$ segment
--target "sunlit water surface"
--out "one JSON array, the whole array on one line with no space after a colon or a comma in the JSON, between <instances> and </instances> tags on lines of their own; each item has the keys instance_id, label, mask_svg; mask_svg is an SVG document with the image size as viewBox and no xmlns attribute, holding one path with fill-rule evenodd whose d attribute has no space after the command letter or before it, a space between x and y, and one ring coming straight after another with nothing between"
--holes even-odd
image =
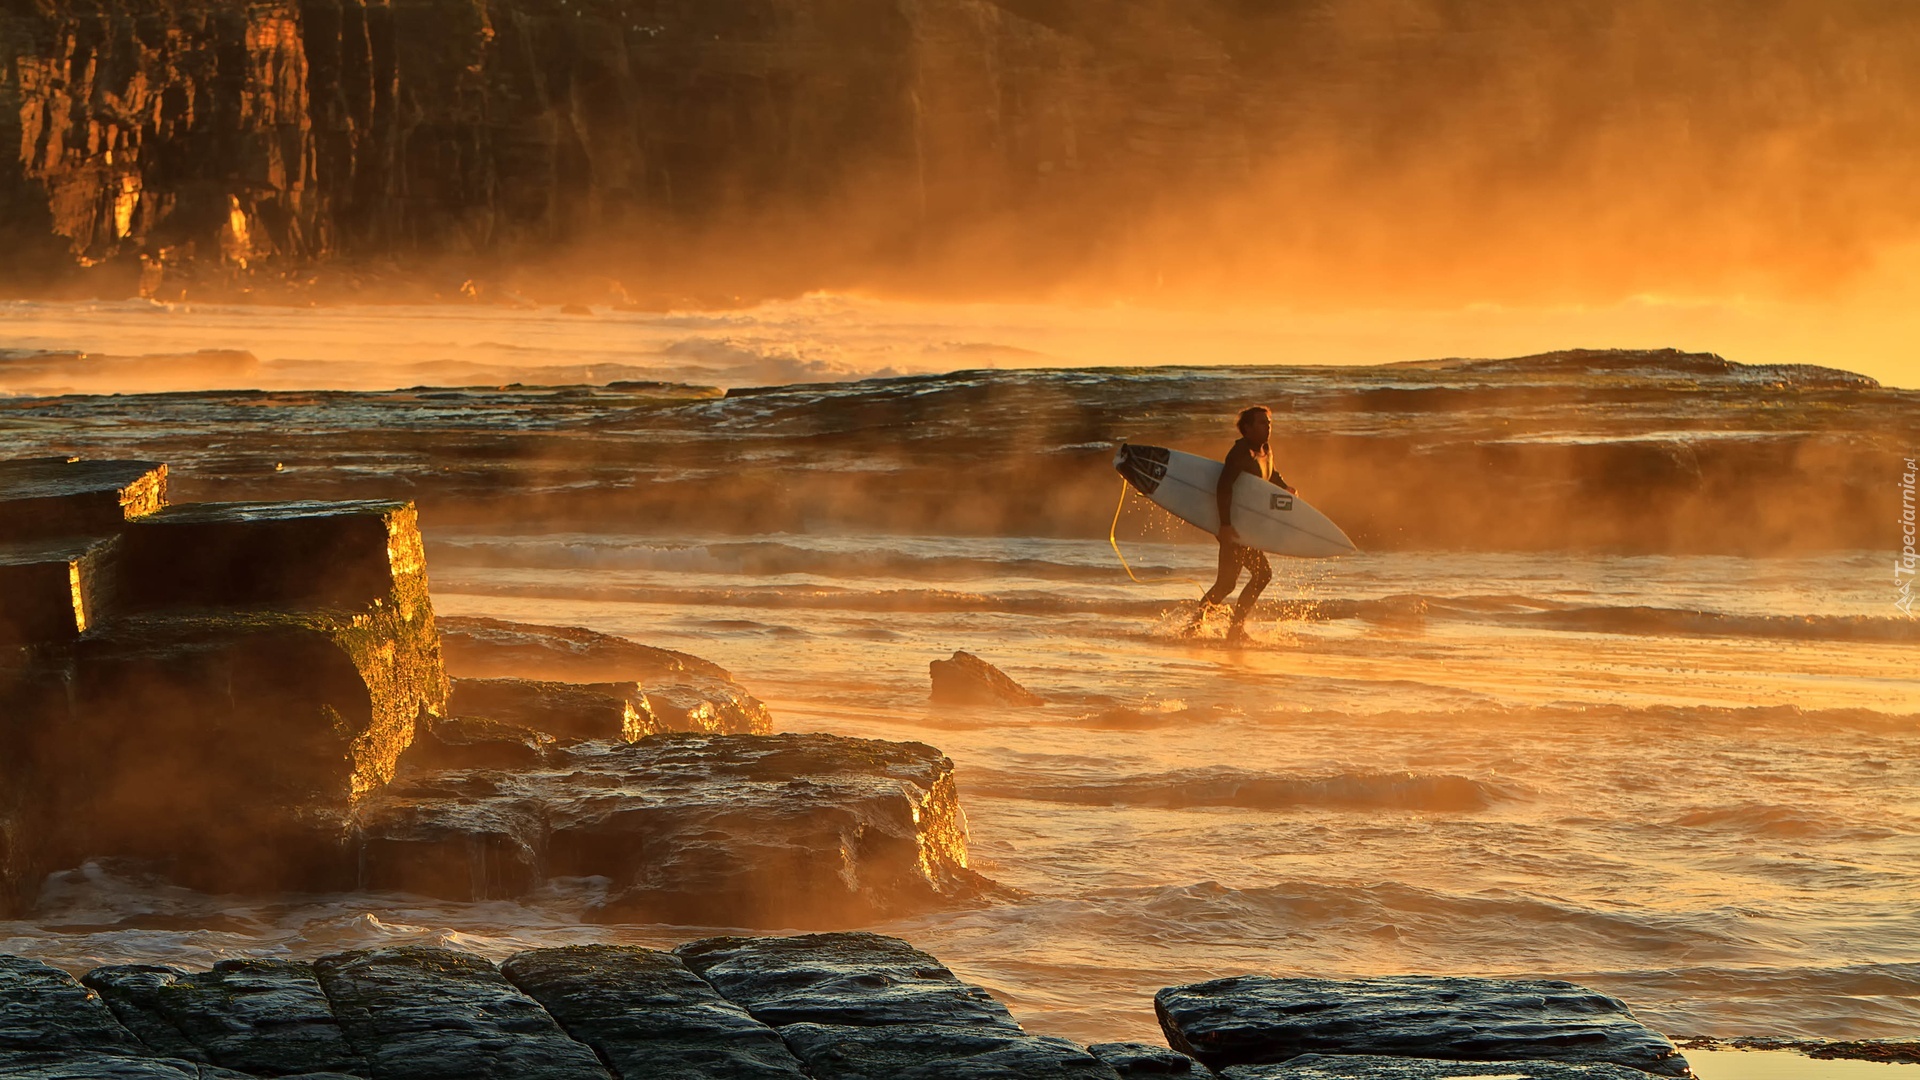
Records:
<instances>
[{"instance_id":1,"label":"sunlit water surface","mask_svg":"<svg viewBox=\"0 0 1920 1080\"><path fill-rule=\"evenodd\" d=\"M1217 619L1185 635L1185 608L1212 563L1209 546L1132 539L1124 550L1146 584L1129 582L1106 543L1062 540L786 536L726 539L442 532L428 536L439 612L582 625L704 655L730 667L773 707L780 728L932 742L957 762L977 868L1028 898L885 924L994 990L1030 1028L1080 1039L1158 1038L1149 998L1162 985L1231 973L1523 973L1570 977L1627 998L1647 1020L1673 1035L1908 1038L1920 1027L1920 694L1911 640L1862 640L1850 627L1883 622L1885 558L1872 552L1793 559L1398 553L1281 565L1252 643L1228 646ZM238 902L145 885L96 866L50 886L42 920L10 925L0 946L75 965L130 958L200 963L240 953L307 953L402 940L443 940L497 955L532 945L604 939L664 945L702 934L700 928L581 925L583 882L523 903L454 904L380 895ZM1040 709L931 706L927 662L961 649L980 654L1050 700ZM1714 613L1716 635L1673 632L1647 611Z\"/></svg>"}]
</instances>

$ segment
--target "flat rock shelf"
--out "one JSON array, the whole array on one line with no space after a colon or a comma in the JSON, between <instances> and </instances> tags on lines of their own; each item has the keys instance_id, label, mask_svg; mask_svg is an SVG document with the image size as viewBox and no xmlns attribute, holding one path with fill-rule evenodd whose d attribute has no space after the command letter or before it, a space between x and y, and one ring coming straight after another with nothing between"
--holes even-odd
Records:
<instances>
[{"instance_id":1,"label":"flat rock shelf","mask_svg":"<svg viewBox=\"0 0 1920 1080\"><path fill-rule=\"evenodd\" d=\"M1626 1080L1693 1075L1671 1044L1634 1022L1623 1006L1571 984L1488 979L1230 980L1169 989L1158 995L1174 1049L1135 1043L1082 1044L1026 1031L1000 1002L906 941L864 931L782 937L713 936L664 950L608 944L536 949L494 961L450 948L414 945L338 953L311 960L237 959L198 973L166 965L120 964L74 975L29 958L0 955L0 1080L299 1077L309 1080L719 1080L1108 1080L1160 1076L1223 1077L1227 1080L1447 1080L1498 1076L1515 1080ZM1231 1028L1281 1061L1223 1064L1219 1047L1199 1039L1212 1066L1182 1050L1200 1038L1194 1010L1204 1005L1213 1029ZM1335 1051L1288 1053L1281 1043L1306 1016ZM1594 1013L1619 1018L1607 1041L1593 1038ZM1612 1003L1570 1009L1562 998Z\"/></svg>"}]
</instances>

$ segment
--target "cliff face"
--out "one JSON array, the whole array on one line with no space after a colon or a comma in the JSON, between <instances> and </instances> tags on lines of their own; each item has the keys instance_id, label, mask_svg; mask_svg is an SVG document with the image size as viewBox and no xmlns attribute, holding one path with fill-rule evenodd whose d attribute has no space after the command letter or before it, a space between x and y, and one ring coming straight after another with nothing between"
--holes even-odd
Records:
<instances>
[{"instance_id":1,"label":"cliff face","mask_svg":"<svg viewBox=\"0 0 1920 1080\"><path fill-rule=\"evenodd\" d=\"M692 280L717 266L742 286L833 286L909 268L925 281L1046 278L1129 249L1149 282L1197 250L1235 280L1278 251L1299 251L1308 281L1339 265L1362 278L1454 277L1472 259L1538 276L1543 235L1611 283L1770 260L1821 273L1920 226L1909 192L1920 173L1915 113L1920 16L1873 0L1778 0L1763 17L1736 1L1596 0L1570 8L1516 0L1461 5L1432 0L430 0L0 0L0 233L16 288L62 273L166 296L188 286L302 284L318 267L433 271L452 293L467 275L537 259L629 280Z\"/></svg>"},{"instance_id":2,"label":"cliff face","mask_svg":"<svg viewBox=\"0 0 1920 1080\"><path fill-rule=\"evenodd\" d=\"M39 273L65 262L141 279L144 291L164 293L180 276L286 274L326 259L516 254L613 235L644 246L650 235L831 208L857 199L902 236L930 215L1015 207L1052 172L1078 168L1095 133L1083 131L1069 104L1097 77L1085 44L980 0L771 0L726 4L597 0L285 0L205 6L154 0L43 0L9 5L0 21L7 73L0 123L16 126L18 159L0 194L18 250L34 252Z\"/></svg>"}]
</instances>

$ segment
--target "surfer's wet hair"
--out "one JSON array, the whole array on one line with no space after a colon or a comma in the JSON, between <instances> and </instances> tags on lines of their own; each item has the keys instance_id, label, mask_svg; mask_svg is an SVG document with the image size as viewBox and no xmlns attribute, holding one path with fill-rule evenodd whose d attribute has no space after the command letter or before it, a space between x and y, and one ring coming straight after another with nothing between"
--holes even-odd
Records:
<instances>
[{"instance_id":1,"label":"surfer's wet hair","mask_svg":"<svg viewBox=\"0 0 1920 1080\"><path fill-rule=\"evenodd\" d=\"M1251 420L1258 415L1264 415L1271 419L1271 409L1264 405L1256 405L1243 410L1236 421L1237 428L1244 434Z\"/></svg>"}]
</instances>

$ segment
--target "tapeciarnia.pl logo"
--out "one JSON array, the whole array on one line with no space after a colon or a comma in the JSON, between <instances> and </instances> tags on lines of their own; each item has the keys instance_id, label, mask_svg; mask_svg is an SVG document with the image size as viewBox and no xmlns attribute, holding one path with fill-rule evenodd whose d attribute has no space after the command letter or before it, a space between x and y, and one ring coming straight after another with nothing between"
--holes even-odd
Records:
<instances>
[{"instance_id":1,"label":"tapeciarnia.pl logo","mask_svg":"<svg viewBox=\"0 0 1920 1080\"><path fill-rule=\"evenodd\" d=\"M1896 588L1895 607L1909 617L1913 617L1913 586L1916 573L1916 521L1915 488L1917 468L1915 458L1905 458L1901 481L1901 510L1900 523L1902 538L1900 553L1894 565L1894 577Z\"/></svg>"}]
</instances>

